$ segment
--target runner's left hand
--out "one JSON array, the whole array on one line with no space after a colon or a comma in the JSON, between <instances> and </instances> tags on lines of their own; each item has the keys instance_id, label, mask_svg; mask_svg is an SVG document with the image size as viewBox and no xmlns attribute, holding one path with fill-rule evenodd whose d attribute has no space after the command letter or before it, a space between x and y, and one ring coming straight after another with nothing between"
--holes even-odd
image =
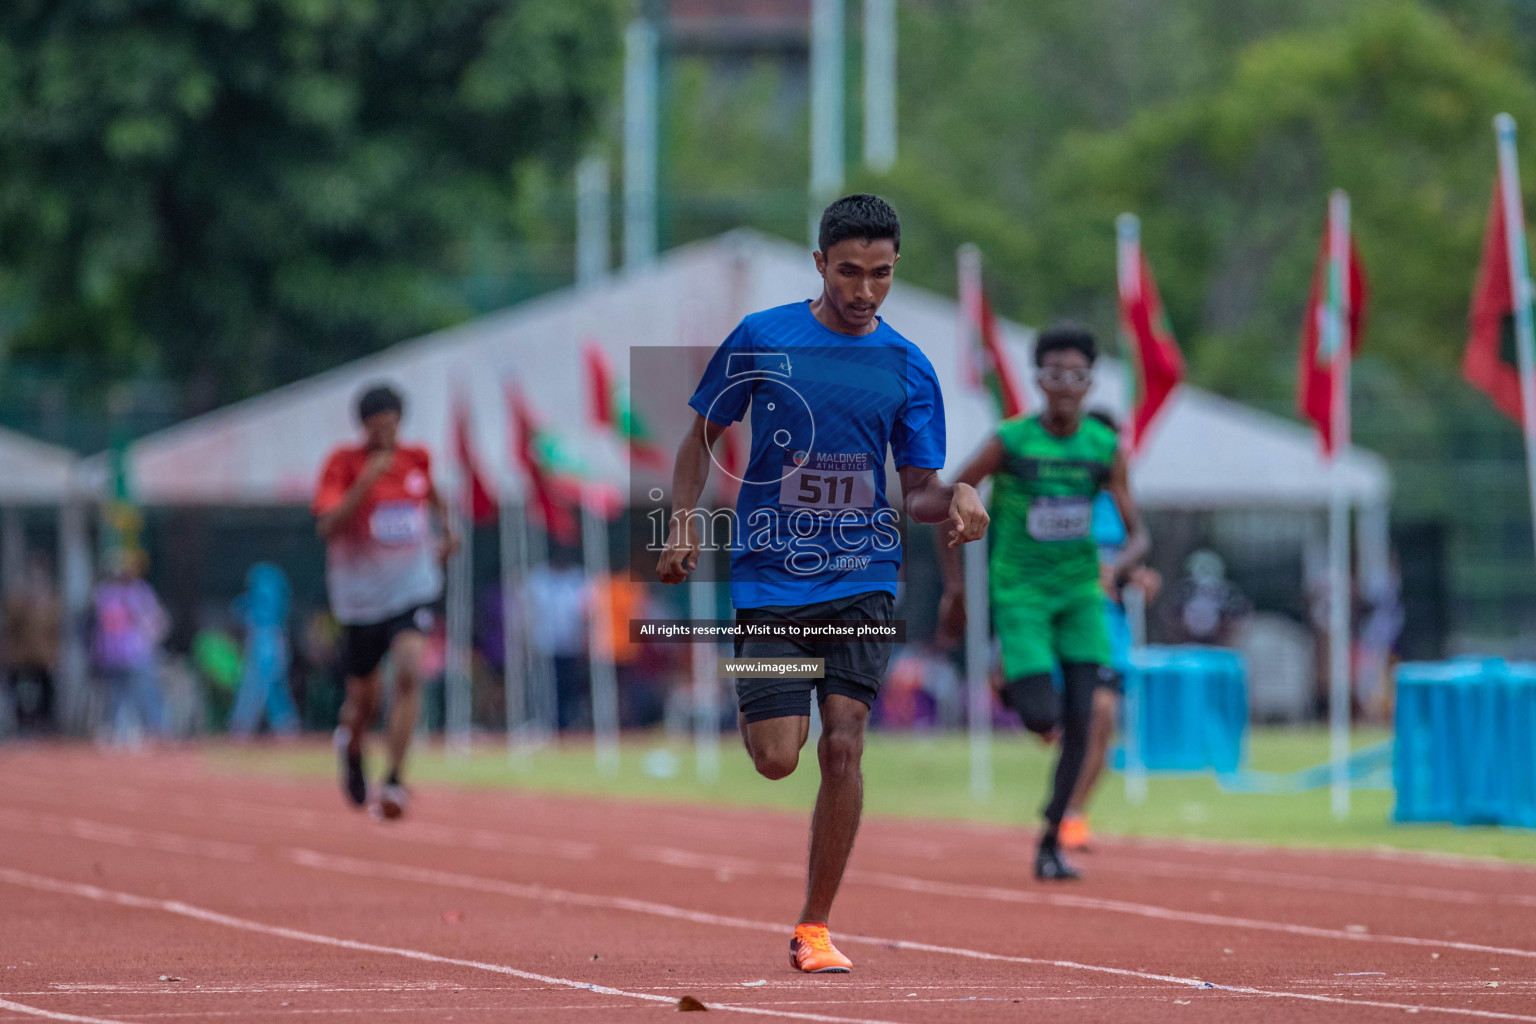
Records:
<instances>
[{"instance_id":1,"label":"runner's left hand","mask_svg":"<svg viewBox=\"0 0 1536 1024\"><path fill-rule=\"evenodd\" d=\"M955 485L949 509L949 519L947 525L949 547L978 540L985 536L990 518L976 490L968 484L960 483Z\"/></svg>"},{"instance_id":2,"label":"runner's left hand","mask_svg":"<svg viewBox=\"0 0 1536 1024\"><path fill-rule=\"evenodd\" d=\"M439 560L445 562L458 552L461 545L461 541L455 530L445 529L439 544L438 552Z\"/></svg>"}]
</instances>

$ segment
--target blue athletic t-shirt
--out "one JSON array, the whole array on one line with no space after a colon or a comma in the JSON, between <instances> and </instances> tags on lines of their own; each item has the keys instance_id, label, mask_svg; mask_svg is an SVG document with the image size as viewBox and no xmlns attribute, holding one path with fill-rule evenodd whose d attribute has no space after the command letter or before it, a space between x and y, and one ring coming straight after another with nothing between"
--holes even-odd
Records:
<instances>
[{"instance_id":1,"label":"blue athletic t-shirt","mask_svg":"<svg viewBox=\"0 0 1536 1024\"><path fill-rule=\"evenodd\" d=\"M731 595L736 608L810 604L879 590L895 594L901 560L900 514L886 500L886 449L898 467L943 468L946 445L943 401L932 365L920 350L881 320L873 332L860 336L843 335L820 324L806 300L746 316L715 352L689 404L708 420L725 426L751 413L752 445L731 528Z\"/></svg>"}]
</instances>

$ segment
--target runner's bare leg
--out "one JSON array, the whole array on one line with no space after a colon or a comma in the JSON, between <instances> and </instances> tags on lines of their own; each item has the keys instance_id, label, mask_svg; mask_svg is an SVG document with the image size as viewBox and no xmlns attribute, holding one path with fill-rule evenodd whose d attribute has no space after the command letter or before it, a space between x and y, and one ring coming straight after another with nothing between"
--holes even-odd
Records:
<instances>
[{"instance_id":1,"label":"runner's bare leg","mask_svg":"<svg viewBox=\"0 0 1536 1024\"><path fill-rule=\"evenodd\" d=\"M861 763L869 707L857 699L832 693L821 703L822 731L818 746L821 780L812 820L806 900L799 923L826 923L857 833L862 809L863 787Z\"/></svg>"},{"instance_id":2,"label":"runner's bare leg","mask_svg":"<svg viewBox=\"0 0 1536 1024\"><path fill-rule=\"evenodd\" d=\"M394 697L387 730L388 768L385 778L394 778L401 769L416 729L420 705L419 683L420 669L425 640L421 632L406 630L397 635L391 646L391 660L394 672Z\"/></svg>"},{"instance_id":3,"label":"runner's bare leg","mask_svg":"<svg viewBox=\"0 0 1536 1024\"><path fill-rule=\"evenodd\" d=\"M790 716L767 719L753 723L747 723L744 716L738 713L738 722L747 751L752 758L757 771L766 778L773 780L784 778L797 768L799 754L809 735L810 716Z\"/></svg>"},{"instance_id":4,"label":"runner's bare leg","mask_svg":"<svg viewBox=\"0 0 1536 1024\"><path fill-rule=\"evenodd\" d=\"M339 712L339 722L349 730L348 754L361 755L365 736L379 714L381 668L375 668L369 675L360 677L347 677L346 682L346 699Z\"/></svg>"}]
</instances>

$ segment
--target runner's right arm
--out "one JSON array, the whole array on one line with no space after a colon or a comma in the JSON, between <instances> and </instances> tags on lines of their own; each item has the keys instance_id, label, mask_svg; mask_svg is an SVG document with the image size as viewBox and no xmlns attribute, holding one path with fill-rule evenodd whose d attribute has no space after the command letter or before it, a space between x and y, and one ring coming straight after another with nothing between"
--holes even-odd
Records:
<instances>
[{"instance_id":1,"label":"runner's right arm","mask_svg":"<svg viewBox=\"0 0 1536 1024\"><path fill-rule=\"evenodd\" d=\"M388 468L395 457L392 450L373 452L359 475L346 490L341 499L316 517L317 532L322 539L328 541L352 518L373 485ZM324 492L325 485L339 468L339 463L333 462L326 467L322 487Z\"/></svg>"},{"instance_id":2,"label":"runner's right arm","mask_svg":"<svg viewBox=\"0 0 1536 1024\"><path fill-rule=\"evenodd\" d=\"M951 544L942 530L936 530L934 536L944 583L939 610L939 631L942 638L957 641L963 635L966 612L965 608L963 564L959 547ZM955 482L968 484L977 489L983 481L1003 466L1004 449L1000 439L995 433L983 447L962 469Z\"/></svg>"},{"instance_id":3,"label":"runner's right arm","mask_svg":"<svg viewBox=\"0 0 1536 1024\"><path fill-rule=\"evenodd\" d=\"M699 542L695 532L692 513L696 509L708 478L712 449L728 425L717 423L696 412L695 422L678 447L675 460L673 482L673 507L668 539L658 562L657 571L659 579L665 583L681 583L698 565Z\"/></svg>"}]
</instances>

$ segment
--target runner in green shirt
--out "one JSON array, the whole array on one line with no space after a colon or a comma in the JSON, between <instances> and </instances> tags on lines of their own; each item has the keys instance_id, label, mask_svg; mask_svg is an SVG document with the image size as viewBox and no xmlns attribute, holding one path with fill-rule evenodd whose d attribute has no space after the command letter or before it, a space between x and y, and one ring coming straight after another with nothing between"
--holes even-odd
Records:
<instances>
[{"instance_id":1,"label":"runner in green shirt","mask_svg":"<svg viewBox=\"0 0 1536 1024\"><path fill-rule=\"evenodd\" d=\"M1113 429L1081 414L1098 349L1093 335L1079 326L1059 325L1039 333L1034 353L1038 382L1047 400L1042 415L1005 420L981 451L964 467L956 480L977 486L988 476L994 477L990 506L993 539L989 562L991 612L1001 647L1004 704L1019 714L1026 728L1043 736L1060 736L1060 750L1035 866L1037 879L1076 879L1080 874L1061 857L1057 833L1084 761L1096 687L1116 687L1103 603L1149 551L1148 535L1129 492L1125 459ZM1090 530L1093 500L1101 488L1110 492L1124 521L1128 538L1113 564L1102 567ZM941 626L952 635L963 633L964 591L959 554L940 545L946 585L940 608ZM1064 686L1058 692L1051 674L1059 663Z\"/></svg>"}]
</instances>

